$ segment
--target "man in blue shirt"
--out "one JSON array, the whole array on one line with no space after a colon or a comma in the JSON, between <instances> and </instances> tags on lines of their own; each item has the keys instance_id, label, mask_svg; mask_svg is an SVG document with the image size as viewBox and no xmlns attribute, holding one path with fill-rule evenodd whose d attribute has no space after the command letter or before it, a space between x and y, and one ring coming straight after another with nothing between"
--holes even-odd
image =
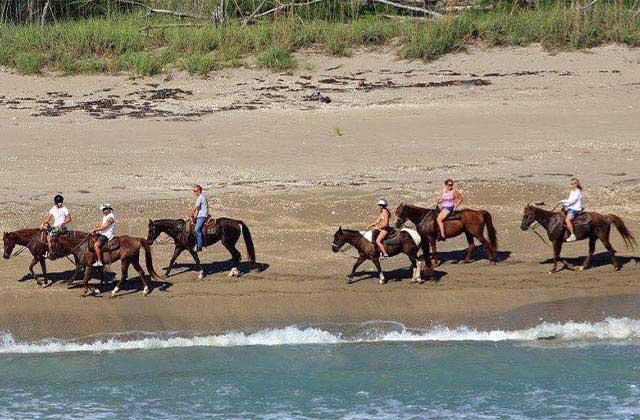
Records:
<instances>
[{"instance_id":1,"label":"man in blue shirt","mask_svg":"<svg viewBox=\"0 0 640 420\"><path fill-rule=\"evenodd\" d=\"M200 185L196 184L193 189L193 193L197 198L195 204L190 213L189 218L195 221L196 251L200 253L205 245L203 227L206 221L209 216L209 212L207 198L203 191L202 187Z\"/></svg>"}]
</instances>

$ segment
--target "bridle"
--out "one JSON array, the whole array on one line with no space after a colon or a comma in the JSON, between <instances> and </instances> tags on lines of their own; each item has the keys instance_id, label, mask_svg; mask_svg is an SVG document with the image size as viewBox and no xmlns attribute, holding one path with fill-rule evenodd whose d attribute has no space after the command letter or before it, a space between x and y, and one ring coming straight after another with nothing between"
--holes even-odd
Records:
<instances>
[{"instance_id":1,"label":"bridle","mask_svg":"<svg viewBox=\"0 0 640 420\"><path fill-rule=\"evenodd\" d=\"M532 231L535 235L539 237L542 242L546 245L551 248L552 246L537 230L538 228L542 226L536 219L535 221L535 214L534 217L534 221L529 225L528 229ZM561 204L557 204L550 210L554 213L560 205ZM534 206L532 206L533 209L537 208Z\"/></svg>"},{"instance_id":2,"label":"bridle","mask_svg":"<svg viewBox=\"0 0 640 420\"><path fill-rule=\"evenodd\" d=\"M17 244L16 245L23 247L14 253L11 257L15 257L19 255L25 251L25 250L29 249L33 242L35 238L39 235L44 233L46 231L42 230L41 231L34 233L31 238L27 245L25 246Z\"/></svg>"}]
</instances>

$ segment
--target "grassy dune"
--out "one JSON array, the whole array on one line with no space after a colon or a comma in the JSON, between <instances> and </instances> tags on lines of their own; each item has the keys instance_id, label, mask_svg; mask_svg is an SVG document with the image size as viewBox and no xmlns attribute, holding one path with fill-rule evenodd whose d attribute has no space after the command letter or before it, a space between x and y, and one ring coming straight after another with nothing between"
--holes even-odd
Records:
<instances>
[{"instance_id":1,"label":"grassy dune","mask_svg":"<svg viewBox=\"0 0 640 420\"><path fill-rule=\"evenodd\" d=\"M146 75L185 70L193 74L205 75L219 68L245 66L248 57L255 57L254 65L279 71L295 68L297 63L292 53L301 48L311 48L333 55L349 55L354 48L392 44L401 58L410 59L433 60L444 54L461 51L471 44L494 46L541 44L548 49L573 49L588 48L607 43L620 43L632 46L640 46L640 16L635 16L619 3L599 3L587 10L572 9L562 2L532 10L508 7L482 12L467 12L457 17L423 21L390 19L375 15L340 20L305 20L296 15L290 15L271 21L248 26L237 20L227 20L225 24L215 27L211 25L188 28L153 28L146 34L139 32L142 27L151 24L176 23L171 19L157 18L141 21L136 14L115 14L108 17L65 21L44 26L4 24L0 26L0 65L15 68L24 73L37 73L46 70L68 73L116 72L123 71Z\"/></svg>"}]
</instances>

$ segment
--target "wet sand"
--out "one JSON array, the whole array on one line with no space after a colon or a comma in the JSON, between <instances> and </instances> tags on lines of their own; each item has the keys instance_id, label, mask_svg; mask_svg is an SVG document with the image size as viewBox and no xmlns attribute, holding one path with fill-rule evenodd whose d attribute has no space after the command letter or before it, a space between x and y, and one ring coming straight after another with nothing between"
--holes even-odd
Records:
<instances>
[{"instance_id":1,"label":"wet sand","mask_svg":"<svg viewBox=\"0 0 640 420\"><path fill-rule=\"evenodd\" d=\"M484 328L524 328L544 321L599 320L609 316L638 317L640 266L637 252L625 250L617 231L611 235L624 267L614 274L600 243L592 270L548 275L550 251L535 235L518 229L524 204L541 200L551 204L565 197L569 178L575 174L585 184L589 210L621 215L636 237L640 231L640 170L637 134L640 130L638 62L640 51L611 45L586 52L549 54L537 48L482 50L453 55L429 64L398 61L389 52L361 52L349 58L330 58L307 54L300 57L305 68L286 75L248 69L215 73L207 80L178 75L171 80L120 76L28 77L0 71L0 180L0 229L9 230L35 226L50 207L51 195L62 190L75 217L73 228L86 230L99 220L98 204L107 200L115 206L121 233L146 236L147 218L182 218L191 204L191 185L198 181L207 187L214 214L243 219L251 229L260 265L237 279L228 279L228 254L221 245L208 249L202 256L208 275L199 281L187 254L178 259L182 266L145 298L138 290L140 283L135 277L118 298L80 298L81 288L67 288L63 282L72 266L65 259L49 265L57 284L42 290L30 279L22 281L30 258L23 255L0 263L0 329L20 338L77 337L98 333L133 330L215 332L310 324L395 320L411 327L464 324ZM375 216L375 198L386 195L394 208L401 201L430 205L446 177L454 178L465 197L465 207L489 209L499 234L500 263L492 268L484 258L467 265L460 263L466 242L462 236L439 246L446 263L436 269L438 280L410 286L408 260L401 255L383 264L388 277L399 280L380 287L369 263L363 265L362 279L351 286L344 282L354 260L329 249L336 227L361 228ZM156 269L166 266L174 247L164 238L152 247ZM565 245L564 255L575 264L587 251L586 242ZM330 103L318 101L314 92L331 99ZM172 88L187 92L171 97ZM118 275L119 265L109 267Z\"/></svg>"}]
</instances>

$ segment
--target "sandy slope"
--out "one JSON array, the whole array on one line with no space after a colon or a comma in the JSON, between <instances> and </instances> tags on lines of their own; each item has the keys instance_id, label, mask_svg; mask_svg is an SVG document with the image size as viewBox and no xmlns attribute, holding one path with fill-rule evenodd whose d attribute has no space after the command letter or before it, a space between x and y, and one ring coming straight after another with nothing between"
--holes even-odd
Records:
<instances>
[{"instance_id":1,"label":"sandy slope","mask_svg":"<svg viewBox=\"0 0 640 420\"><path fill-rule=\"evenodd\" d=\"M640 112L638 107L640 51L611 46L586 52L550 55L535 48L482 51L450 56L430 64L396 61L390 53L364 52L345 59L303 55L304 69L287 75L248 70L224 71L205 80L178 75L172 80L117 77L29 77L0 72L0 229L9 230L35 225L48 207L52 193L63 190L76 218L74 227L87 229L99 216L96 206L104 200L115 204L121 232L145 236L147 218L182 217L191 201L189 189L195 180L209 187L216 213L245 220L252 230L264 271L254 271L237 280L225 278L226 264L209 264L210 276L200 282L192 271L171 277L166 291L156 289L147 299L134 292L115 299L79 299L80 290L58 285L40 291L33 281L17 282L26 271L27 257L0 263L0 329L21 337L76 336L109 331L144 330L245 330L296 323L346 322L390 318L416 327L436 324L519 327L545 320L600 319L609 315L638 316L638 258L625 258L623 270L614 274L604 255L585 273L546 274L550 250L519 227L523 204L539 200L552 203L564 197L569 176L578 175L586 186L590 209L622 215L632 230L640 233L638 139ZM491 268L484 259L469 265L456 264L465 243L461 237L441 247L447 262L438 269L439 281L415 287L404 281L381 286L372 278L347 286L343 280L353 261L328 249L336 226L360 227L373 216L375 197L386 195L393 205L403 201L430 204L445 177L457 179L469 207L491 210L499 233L503 262ZM384 264L392 277L409 277L406 261L401 256ZM156 266L163 267L173 249L166 240L153 247ZM173 99L150 99L161 88L179 88L186 92ZM206 251L204 261L224 261L228 255L221 246ZM123 108L102 110L83 102L110 99ZM568 257L585 255L586 242L565 247ZM332 99L330 104L304 99L317 90ZM637 255L625 250L616 232L613 245L626 257ZM53 273L70 269L69 262L54 262ZM32 115L58 109L60 116Z\"/></svg>"}]
</instances>

